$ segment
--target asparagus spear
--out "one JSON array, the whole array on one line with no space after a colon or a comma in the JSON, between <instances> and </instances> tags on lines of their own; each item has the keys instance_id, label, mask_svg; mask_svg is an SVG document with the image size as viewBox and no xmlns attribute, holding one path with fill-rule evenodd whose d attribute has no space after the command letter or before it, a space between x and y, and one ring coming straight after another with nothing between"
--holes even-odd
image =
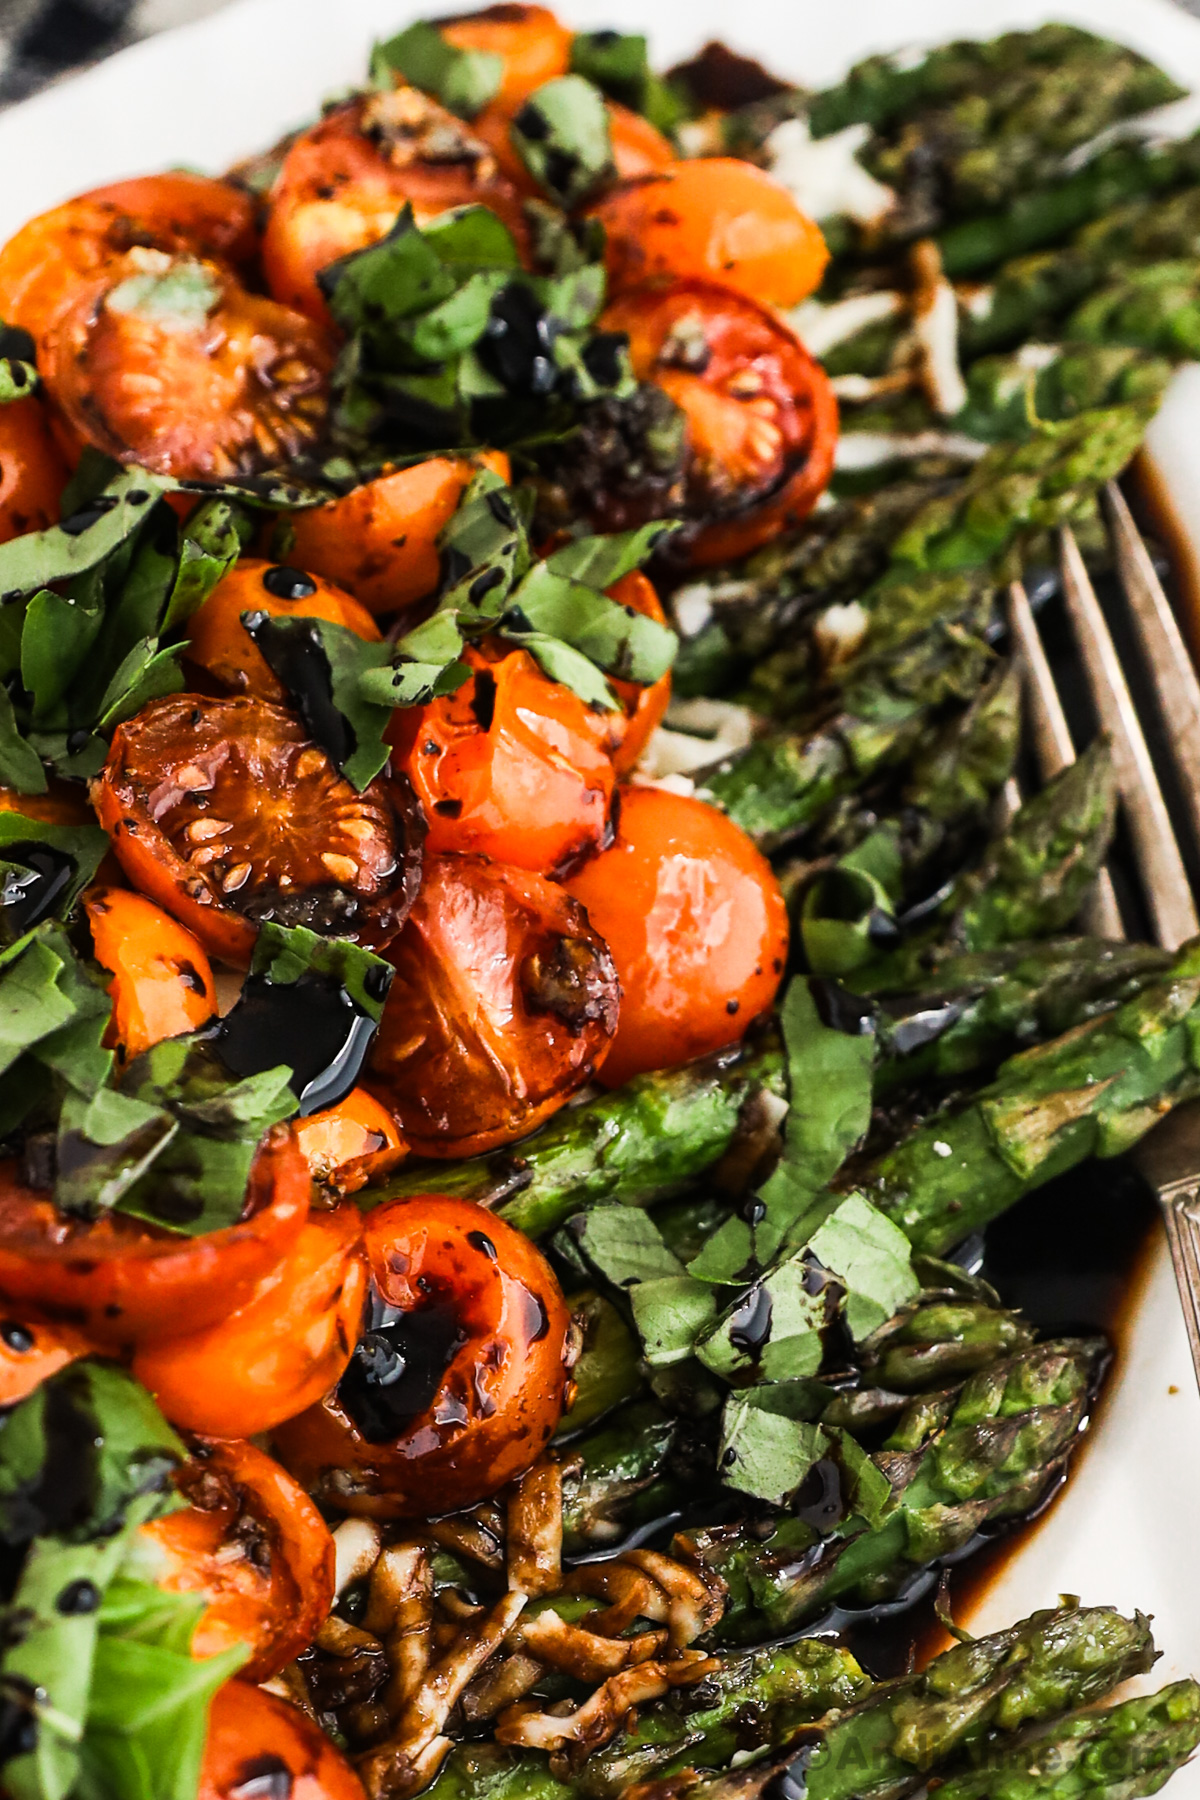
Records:
<instances>
[{"instance_id":1,"label":"asparagus spear","mask_svg":"<svg viewBox=\"0 0 1200 1800\"><path fill-rule=\"evenodd\" d=\"M1126 1151L1179 1102L1200 1090L1200 1067L1196 1047L1200 1013L1200 946L1193 944L1180 951L1168 971L1116 1010L1083 1024L1062 1037L1018 1054L1002 1066L995 1081L958 1113L938 1116L857 1176L870 1200L903 1229L917 1248L936 1254L980 1229L1027 1193L1091 1155L1109 1157Z\"/></svg>"},{"instance_id":2,"label":"asparagus spear","mask_svg":"<svg viewBox=\"0 0 1200 1800\"><path fill-rule=\"evenodd\" d=\"M1089 296L1072 314L1066 325L1067 334L1092 343L1130 345L1178 360L1195 357L1200 349L1200 271L1195 260L1174 260L1130 269Z\"/></svg>"},{"instance_id":3,"label":"asparagus spear","mask_svg":"<svg viewBox=\"0 0 1200 1800\"><path fill-rule=\"evenodd\" d=\"M434 1191L493 1203L500 1215L532 1237L545 1234L588 1205L612 1196L647 1206L673 1195L721 1160L752 1120L763 1096L783 1097L786 1083L783 1054L776 1031L769 1027L728 1048L683 1067L636 1077L622 1088L559 1114L544 1130L520 1145L463 1163L427 1165L360 1196L362 1205Z\"/></svg>"},{"instance_id":4,"label":"asparagus spear","mask_svg":"<svg viewBox=\"0 0 1200 1800\"><path fill-rule=\"evenodd\" d=\"M1167 356L1151 354L1134 346L1108 343L1064 343L1026 346L1014 354L981 358L972 365L967 376L968 401L954 419L955 428L984 441L1019 438L1031 428L1031 421L1061 421L1078 415L1081 411L1133 402L1157 402L1175 370Z\"/></svg>"},{"instance_id":5,"label":"asparagus spear","mask_svg":"<svg viewBox=\"0 0 1200 1800\"><path fill-rule=\"evenodd\" d=\"M671 1454L680 1435L679 1422L666 1414L654 1401L644 1401L622 1408L611 1421L563 1451L563 1519L564 1547L569 1554L616 1542L635 1526L673 1509L680 1487L670 1476Z\"/></svg>"},{"instance_id":6,"label":"asparagus spear","mask_svg":"<svg viewBox=\"0 0 1200 1800\"><path fill-rule=\"evenodd\" d=\"M1184 1679L1150 1696L1132 1699L1105 1710L1070 1714L1022 1737L1015 1745L988 1747L980 1767L949 1775L938 1790L939 1800L1128 1800L1156 1793L1200 1746L1200 1684Z\"/></svg>"},{"instance_id":7,"label":"asparagus spear","mask_svg":"<svg viewBox=\"0 0 1200 1800\"><path fill-rule=\"evenodd\" d=\"M582 1794L589 1800L612 1800L636 1780L685 1764L713 1767L728 1761L739 1745L739 1722L752 1717L757 1740L773 1746L785 1742L804 1723L851 1704L871 1687L850 1652L820 1640L810 1639L725 1660L697 1689L687 1690L642 1709L635 1724L602 1749L592 1753L569 1781L555 1777L546 1758L535 1752L511 1750L495 1743L461 1744L453 1749L428 1792L431 1800L538 1800L566 1800Z\"/></svg>"},{"instance_id":8,"label":"asparagus spear","mask_svg":"<svg viewBox=\"0 0 1200 1800\"><path fill-rule=\"evenodd\" d=\"M792 1629L846 1595L868 1605L895 1594L923 1567L966 1546L986 1523L1023 1516L1035 1508L1075 1447L1108 1352L1102 1339L1064 1339L1035 1346L992 1364L969 1378L958 1393L918 1396L905 1407L885 1444L871 1459L891 1484L891 1494L874 1524L849 1509L831 1533L823 1496L817 1524L804 1515L803 1490L793 1512L779 1518L769 1536L744 1524L721 1525L676 1536L675 1549L721 1575L729 1590L729 1603L716 1633L723 1642L743 1642Z\"/></svg>"}]
</instances>

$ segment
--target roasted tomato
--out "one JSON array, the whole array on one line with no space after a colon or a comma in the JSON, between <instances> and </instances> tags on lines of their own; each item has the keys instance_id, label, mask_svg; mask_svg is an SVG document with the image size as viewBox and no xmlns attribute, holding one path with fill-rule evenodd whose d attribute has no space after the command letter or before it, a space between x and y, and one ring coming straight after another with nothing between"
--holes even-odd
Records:
<instances>
[{"instance_id":1,"label":"roasted tomato","mask_svg":"<svg viewBox=\"0 0 1200 1800\"><path fill-rule=\"evenodd\" d=\"M247 1301L207 1329L144 1347L135 1354L133 1371L175 1425L213 1436L255 1436L310 1406L334 1385L345 1369L360 1328L365 1290L360 1217L354 1206L312 1213L286 1257L262 1280Z\"/></svg>"},{"instance_id":2,"label":"roasted tomato","mask_svg":"<svg viewBox=\"0 0 1200 1800\"><path fill-rule=\"evenodd\" d=\"M442 36L456 49L484 52L500 56L504 63L503 79L495 99L506 105L515 104L537 87L570 71L572 34L546 7L530 4L514 4L509 1L474 12L436 20Z\"/></svg>"},{"instance_id":3,"label":"roasted tomato","mask_svg":"<svg viewBox=\"0 0 1200 1800\"><path fill-rule=\"evenodd\" d=\"M33 1324L11 1318L0 1319L0 1406L9 1407L25 1397L58 1371L80 1357L89 1354L93 1347L83 1335L67 1326L52 1326L41 1323Z\"/></svg>"},{"instance_id":4,"label":"roasted tomato","mask_svg":"<svg viewBox=\"0 0 1200 1800\"><path fill-rule=\"evenodd\" d=\"M31 220L0 251L0 318L30 332L39 343L102 268L137 247L173 254L187 251L237 265L246 262L255 252L254 201L229 183L179 172L136 178L94 190Z\"/></svg>"},{"instance_id":5,"label":"roasted tomato","mask_svg":"<svg viewBox=\"0 0 1200 1800\"><path fill-rule=\"evenodd\" d=\"M286 701L286 691L266 663L241 621L244 613L263 613L281 617L306 617L333 622L372 642L381 636L369 612L343 590L300 569L255 558L241 558L205 600L189 622L185 659L227 690L282 704Z\"/></svg>"},{"instance_id":6,"label":"roasted tomato","mask_svg":"<svg viewBox=\"0 0 1200 1800\"><path fill-rule=\"evenodd\" d=\"M308 1646L328 1614L334 1597L334 1547L332 1537L315 1505L281 1466L247 1442L234 1441L197 1443L191 1460L176 1473L175 1486L187 1507L141 1526L132 1554L132 1572L170 1593L199 1593L209 1602L192 1636L192 1654L201 1658L219 1654L239 1642L251 1648L251 1658L238 1673L245 1681L267 1681Z\"/></svg>"},{"instance_id":7,"label":"roasted tomato","mask_svg":"<svg viewBox=\"0 0 1200 1800\"><path fill-rule=\"evenodd\" d=\"M92 1222L59 1214L48 1192L27 1185L16 1162L0 1163L0 1296L24 1313L77 1328L107 1346L157 1340L206 1327L249 1299L261 1279L284 1259L298 1238L308 1214L311 1179L291 1129L277 1125L265 1136L252 1168L241 1219L234 1225L197 1237L181 1236L111 1210Z\"/></svg>"},{"instance_id":8,"label":"roasted tomato","mask_svg":"<svg viewBox=\"0 0 1200 1800\"><path fill-rule=\"evenodd\" d=\"M788 191L763 171L739 158L705 158L680 161L639 172L644 177L614 188L588 210L605 225L607 266L614 291L651 280L694 277L718 282L764 304L785 307L797 304L818 287L829 256L820 228L799 209Z\"/></svg>"},{"instance_id":9,"label":"roasted tomato","mask_svg":"<svg viewBox=\"0 0 1200 1800\"><path fill-rule=\"evenodd\" d=\"M282 1460L319 1499L348 1512L388 1519L452 1512L480 1501L531 1466L556 1428L565 1399L569 1313L550 1267L528 1238L472 1202L434 1195L383 1205L368 1214L365 1228L371 1275L371 1304L366 1329L340 1387L321 1404L279 1430L275 1442Z\"/></svg>"},{"instance_id":10,"label":"roasted tomato","mask_svg":"<svg viewBox=\"0 0 1200 1800\"><path fill-rule=\"evenodd\" d=\"M294 714L254 699L178 695L154 701L115 732L108 762L93 791L94 803L129 879L192 929L209 952L237 965L248 964L259 923L268 918L378 945L390 939L403 923L419 880L420 844L406 787L381 777L358 794Z\"/></svg>"},{"instance_id":11,"label":"roasted tomato","mask_svg":"<svg viewBox=\"0 0 1200 1800\"><path fill-rule=\"evenodd\" d=\"M60 515L59 500L67 479L67 467L50 430L41 401L32 397L0 406L0 543L57 523Z\"/></svg>"},{"instance_id":12,"label":"roasted tomato","mask_svg":"<svg viewBox=\"0 0 1200 1800\"><path fill-rule=\"evenodd\" d=\"M216 478L250 475L285 464L311 449L325 423L332 352L323 332L303 315L244 288L224 265L182 254L135 247L80 286L79 293L41 340L41 372L54 405L77 438L120 460L178 476Z\"/></svg>"},{"instance_id":13,"label":"roasted tomato","mask_svg":"<svg viewBox=\"0 0 1200 1800\"><path fill-rule=\"evenodd\" d=\"M289 1703L247 1681L231 1681L218 1690L210 1710L206 1747L196 1800L285 1800L367 1800L359 1779L321 1728Z\"/></svg>"},{"instance_id":14,"label":"roasted tomato","mask_svg":"<svg viewBox=\"0 0 1200 1800\"><path fill-rule=\"evenodd\" d=\"M388 614L429 596L438 584L441 570L438 538L454 513L466 487L480 468L488 468L507 482L510 477L509 459L501 452L486 452L477 456L437 457L378 477L325 506L297 513L292 520L294 539L289 555L300 567L340 585L374 614Z\"/></svg>"},{"instance_id":15,"label":"roasted tomato","mask_svg":"<svg viewBox=\"0 0 1200 1800\"><path fill-rule=\"evenodd\" d=\"M568 885L610 947L621 983L622 997L618 1034L600 1078L613 1087L642 1071L674 1066L741 1038L750 1022L772 1003L782 975L788 940L787 907L769 864L737 825L704 802L654 789L633 787L621 791L618 834L612 847L580 870Z\"/></svg>"},{"instance_id":16,"label":"roasted tomato","mask_svg":"<svg viewBox=\"0 0 1200 1800\"><path fill-rule=\"evenodd\" d=\"M385 237L407 203L420 225L451 208L477 202L486 205L502 219L523 247L528 239L520 195L499 173L494 155L466 124L414 87L406 86L361 97L337 107L297 138L287 152L270 197L270 208L263 244L263 265L270 290L276 298L325 323L331 319L317 276L328 265Z\"/></svg>"},{"instance_id":17,"label":"roasted tomato","mask_svg":"<svg viewBox=\"0 0 1200 1800\"><path fill-rule=\"evenodd\" d=\"M475 857L443 856L428 858L422 888L405 928L385 952L397 971L373 1048L366 1085L388 1104L414 1152L435 1157L464 1157L518 1138L561 1107L603 1060L616 1027L619 992L609 952L583 912L555 885L533 874Z\"/></svg>"},{"instance_id":18,"label":"roasted tomato","mask_svg":"<svg viewBox=\"0 0 1200 1800\"><path fill-rule=\"evenodd\" d=\"M626 722L614 752L614 763L618 775L625 775L635 766L655 728L660 724L669 704L671 692L671 675L669 671L652 684L645 686L622 680L613 680L611 684L622 703ZM609 590L609 597L636 612L665 624L666 616L653 584L641 571L634 570L627 574Z\"/></svg>"},{"instance_id":19,"label":"roasted tomato","mask_svg":"<svg viewBox=\"0 0 1200 1800\"><path fill-rule=\"evenodd\" d=\"M683 412L688 430L687 516L697 522L685 542L691 563L706 565L739 557L805 518L830 480L837 434L837 405L826 376L784 321L753 300L711 283L688 280L663 288L648 287L620 294L602 317L604 329L628 332L633 369L640 380L658 384Z\"/></svg>"},{"instance_id":20,"label":"roasted tomato","mask_svg":"<svg viewBox=\"0 0 1200 1800\"><path fill-rule=\"evenodd\" d=\"M198 1029L216 1015L217 1005L213 976L206 953L193 934L144 896L122 889L97 886L84 895L96 961L114 976L108 990L114 1004L110 1035L121 1061L132 1060L160 1040Z\"/></svg>"},{"instance_id":21,"label":"roasted tomato","mask_svg":"<svg viewBox=\"0 0 1200 1800\"><path fill-rule=\"evenodd\" d=\"M430 852L476 852L543 875L562 874L605 841L615 774L605 743L605 714L592 712L571 690L544 674L528 651L468 652L466 659L475 673L460 689L425 706L397 711L393 728L398 763L408 775L425 812Z\"/></svg>"},{"instance_id":22,"label":"roasted tomato","mask_svg":"<svg viewBox=\"0 0 1200 1800\"><path fill-rule=\"evenodd\" d=\"M314 1180L337 1195L350 1195L392 1170L408 1153L408 1148L388 1110L366 1090L356 1086L338 1105L296 1121L296 1134Z\"/></svg>"}]
</instances>

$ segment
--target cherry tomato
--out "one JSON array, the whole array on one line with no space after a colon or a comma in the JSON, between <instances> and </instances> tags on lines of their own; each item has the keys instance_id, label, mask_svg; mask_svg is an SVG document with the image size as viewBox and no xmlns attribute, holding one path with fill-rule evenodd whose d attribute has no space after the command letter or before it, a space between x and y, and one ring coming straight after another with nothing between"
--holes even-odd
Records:
<instances>
[{"instance_id":1,"label":"cherry tomato","mask_svg":"<svg viewBox=\"0 0 1200 1800\"><path fill-rule=\"evenodd\" d=\"M480 468L488 468L507 482L510 477L509 459L501 452L487 451L476 456L438 457L377 477L327 505L296 514L292 520L294 539L289 556L302 568L340 585L373 614L392 613L432 594L440 578L439 536L453 515L465 489Z\"/></svg>"},{"instance_id":2,"label":"cherry tomato","mask_svg":"<svg viewBox=\"0 0 1200 1800\"><path fill-rule=\"evenodd\" d=\"M47 416L40 400L33 397L0 405L0 544L26 533L43 530L59 521L60 498L68 476L67 466L49 428Z\"/></svg>"},{"instance_id":3,"label":"cherry tomato","mask_svg":"<svg viewBox=\"0 0 1200 1800\"><path fill-rule=\"evenodd\" d=\"M231 1681L218 1690L210 1710L207 1741L196 1800L247 1800L250 1795L291 1800L367 1800L359 1779L321 1728L289 1703L247 1681Z\"/></svg>"},{"instance_id":4,"label":"cherry tomato","mask_svg":"<svg viewBox=\"0 0 1200 1800\"><path fill-rule=\"evenodd\" d=\"M15 1161L0 1163L0 1297L25 1313L77 1328L106 1346L153 1341L209 1325L249 1299L259 1281L290 1252L307 1218L311 1180L291 1129L277 1125L265 1136L252 1167L241 1218L236 1224L198 1237L180 1236L112 1210L91 1222L58 1214L48 1193L27 1186Z\"/></svg>"},{"instance_id":5,"label":"cherry tomato","mask_svg":"<svg viewBox=\"0 0 1200 1800\"><path fill-rule=\"evenodd\" d=\"M615 679L610 682L624 708L626 723L619 743L614 750L614 766L618 775L625 775L636 765L652 734L665 715L671 697L671 675L669 670L654 683L647 686ZM610 598L640 614L665 624L666 616L652 583L641 571L635 570L622 577L608 592Z\"/></svg>"},{"instance_id":6,"label":"cherry tomato","mask_svg":"<svg viewBox=\"0 0 1200 1800\"><path fill-rule=\"evenodd\" d=\"M695 524L685 543L689 561L696 566L736 559L806 517L831 477L837 432L837 405L827 378L784 321L753 300L711 283L687 279L663 289L648 287L620 294L603 315L603 328L628 332L634 374L661 387L686 415L689 442L686 511Z\"/></svg>"},{"instance_id":7,"label":"cherry tomato","mask_svg":"<svg viewBox=\"0 0 1200 1800\"><path fill-rule=\"evenodd\" d=\"M715 157L680 161L642 171L642 178L614 188L588 210L605 225L606 262L614 291L650 280L694 277L718 282L762 303L782 307L795 306L818 287L829 256L820 228L799 209L788 191L759 168L741 159Z\"/></svg>"},{"instance_id":8,"label":"cherry tomato","mask_svg":"<svg viewBox=\"0 0 1200 1800\"><path fill-rule=\"evenodd\" d=\"M389 1172L408 1154L408 1148L388 1110L366 1090L357 1086L336 1106L297 1120L294 1129L314 1180L338 1195L350 1195Z\"/></svg>"},{"instance_id":9,"label":"cherry tomato","mask_svg":"<svg viewBox=\"0 0 1200 1800\"><path fill-rule=\"evenodd\" d=\"M605 841L615 774L603 737L607 715L591 711L571 690L544 674L528 651L469 652L465 658L475 673L460 689L423 707L399 710L392 728L398 763L408 776L425 811L430 852L476 852L546 876L562 873Z\"/></svg>"},{"instance_id":10,"label":"cherry tomato","mask_svg":"<svg viewBox=\"0 0 1200 1800\"><path fill-rule=\"evenodd\" d=\"M217 1003L211 967L200 942L176 920L141 895L119 888L93 887L84 896L96 961L114 976L108 990L114 1004L110 1035L121 1061L132 1060L158 1041L197 1029L217 1014Z\"/></svg>"},{"instance_id":11,"label":"cherry tomato","mask_svg":"<svg viewBox=\"0 0 1200 1800\"><path fill-rule=\"evenodd\" d=\"M436 20L441 36L456 49L497 54L504 60L504 73L496 99L509 105L519 101L540 85L570 72L572 34L546 7L530 4L500 3L475 12Z\"/></svg>"},{"instance_id":12,"label":"cherry tomato","mask_svg":"<svg viewBox=\"0 0 1200 1800\"><path fill-rule=\"evenodd\" d=\"M265 613L279 617L308 617L333 622L372 642L381 637L372 617L355 599L333 584L289 566L280 566L258 558L241 558L189 620L186 661L203 670L223 688L283 705L287 694L242 624L242 613Z\"/></svg>"},{"instance_id":13,"label":"cherry tomato","mask_svg":"<svg viewBox=\"0 0 1200 1800\"><path fill-rule=\"evenodd\" d=\"M303 315L248 290L223 265L188 255L134 248L87 281L42 339L40 367L50 399L77 437L119 460L184 477L227 478L279 467L311 450L325 423L332 352L323 332Z\"/></svg>"},{"instance_id":14,"label":"cherry tomato","mask_svg":"<svg viewBox=\"0 0 1200 1800\"><path fill-rule=\"evenodd\" d=\"M8 1408L31 1393L53 1374L75 1360L90 1353L94 1347L82 1334L67 1326L54 1326L3 1317L0 1321L0 1406Z\"/></svg>"},{"instance_id":15,"label":"cherry tomato","mask_svg":"<svg viewBox=\"0 0 1200 1800\"><path fill-rule=\"evenodd\" d=\"M271 193L263 246L263 268L273 296L324 323L332 319L317 278L321 270L344 256L380 241L392 228L405 204L411 205L418 226L451 208L477 202L487 205L509 227L520 246L527 244L528 232L518 193L498 172L495 157L466 124L416 88L405 85L390 91L359 97L330 111L319 123L299 135L288 150Z\"/></svg>"},{"instance_id":16,"label":"cherry tomato","mask_svg":"<svg viewBox=\"0 0 1200 1800\"><path fill-rule=\"evenodd\" d=\"M177 172L136 178L91 191L29 221L0 251L0 318L31 332L39 344L87 284L105 265L136 247L170 253L187 251L241 265L255 252L254 203L245 192L227 183L192 174Z\"/></svg>"},{"instance_id":17,"label":"cherry tomato","mask_svg":"<svg viewBox=\"0 0 1200 1800\"><path fill-rule=\"evenodd\" d=\"M397 970L371 1054L367 1085L388 1105L415 1153L438 1157L463 1157L514 1140L559 1109L602 1061L616 1027L619 994L611 957L583 911L555 885L531 873L468 856L428 857L422 887L406 926L385 952Z\"/></svg>"},{"instance_id":18,"label":"cherry tomato","mask_svg":"<svg viewBox=\"0 0 1200 1800\"><path fill-rule=\"evenodd\" d=\"M292 713L255 699L175 695L152 702L115 732L107 764L92 792L98 815L131 882L187 925L210 953L239 966L248 964L259 923L266 918L377 944L393 936L407 914L419 876L420 846L406 811L412 804L399 784L380 777L359 795Z\"/></svg>"},{"instance_id":19,"label":"cherry tomato","mask_svg":"<svg viewBox=\"0 0 1200 1800\"><path fill-rule=\"evenodd\" d=\"M611 948L622 988L620 1021L614 1045L600 1075L606 1085L616 1086L642 1071L673 1066L740 1039L754 1018L772 1004L782 975L788 939L787 907L770 866L738 826L704 802L655 789L631 787L621 791L617 841L566 884Z\"/></svg>"},{"instance_id":20,"label":"cherry tomato","mask_svg":"<svg viewBox=\"0 0 1200 1800\"><path fill-rule=\"evenodd\" d=\"M243 1304L203 1330L138 1349L132 1365L136 1376L155 1396L166 1417L180 1427L215 1437L256 1436L304 1410L330 1389L344 1371L360 1329L365 1291L365 1269L361 1249L361 1219L355 1207L347 1205L328 1212L313 1212L286 1256L264 1277Z\"/></svg>"},{"instance_id":21,"label":"cherry tomato","mask_svg":"<svg viewBox=\"0 0 1200 1800\"><path fill-rule=\"evenodd\" d=\"M365 1229L373 1292L367 1327L347 1374L332 1395L275 1434L278 1453L304 1486L340 1510L382 1518L429 1516L471 1506L532 1466L557 1426L565 1400L569 1312L549 1265L530 1241L480 1205L436 1195L381 1205L367 1216Z\"/></svg>"},{"instance_id":22,"label":"cherry tomato","mask_svg":"<svg viewBox=\"0 0 1200 1800\"><path fill-rule=\"evenodd\" d=\"M175 1477L175 1487L188 1506L141 1526L132 1556L135 1572L168 1593L199 1593L209 1602L192 1636L191 1653L201 1659L222 1653L239 1642L251 1648L251 1658L238 1673L246 1681L267 1681L308 1646L328 1614L334 1597L334 1546L330 1532L314 1504L282 1467L250 1443L235 1441L198 1443Z\"/></svg>"}]
</instances>

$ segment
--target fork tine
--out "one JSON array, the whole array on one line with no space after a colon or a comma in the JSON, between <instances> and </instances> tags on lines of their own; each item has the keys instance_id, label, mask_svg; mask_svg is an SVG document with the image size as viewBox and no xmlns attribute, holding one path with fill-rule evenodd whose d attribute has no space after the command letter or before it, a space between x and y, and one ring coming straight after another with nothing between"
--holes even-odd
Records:
<instances>
[{"instance_id":1,"label":"fork tine","mask_svg":"<svg viewBox=\"0 0 1200 1800\"><path fill-rule=\"evenodd\" d=\"M1023 663L1027 704L1037 761L1043 779L1049 779L1077 760L1074 746L1028 597L1021 582L1012 582L1009 591L1009 614L1011 629ZM1096 935L1112 939L1123 939L1125 932L1109 870L1103 868L1083 909L1084 924Z\"/></svg>"},{"instance_id":2,"label":"fork tine","mask_svg":"<svg viewBox=\"0 0 1200 1800\"><path fill-rule=\"evenodd\" d=\"M1064 595L1102 728L1111 737L1118 782L1158 942L1171 950L1200 930L1187 876L1145 740L1107 625L1070 527L1062 531L1062 568Z\"/></svg>"},{"instance_id":3,"label":"fork tine","mask_svg":"<svg viewBox=\"0 0 1200 1800\"><path fill-rule=\"evenodd\" d=\"M1200 684L1176 618L1119 488L1111 482L1106 490L1112 540L1116 553L1119 574L1147 662L1153 674L1158 698L1196 840L1200 844Z\"/></svg>"}]
</instances>

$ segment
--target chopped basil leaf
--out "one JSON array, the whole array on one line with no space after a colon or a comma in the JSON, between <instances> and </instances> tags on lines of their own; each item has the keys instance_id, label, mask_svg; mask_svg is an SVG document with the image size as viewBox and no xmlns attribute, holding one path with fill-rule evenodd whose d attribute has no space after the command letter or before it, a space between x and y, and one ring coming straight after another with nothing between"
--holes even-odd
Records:
<instances>
[{"instance_id":1,"label":"chopped basil leaf","mask_svg":"<svg viewBox=\"0 0 1200 1800\"><path fill-rule=\"evenodd\" d=\"M669 133L689 114L688 102L649 67L646 37L640 34L626 34L603 29L598 31L576 34L572 44L571 61L572 71L586 78L615 100L643 115L662 132Z\"/></svg>"},{"instance_id":2,"label":"chopped basil leaf","mask_svg":"<svg viewBox=\"0 0 1200 1800\"><path fill-rule=\"evenodd\" d=\"M723 1412L717 1465L726 1486L782 1507L829 1448L829 1438L820 1426L761 1408L751 1396L731 1395Z\"/></svg>"},{"instance_id":3,"label":"chopped basil leaf","mask_svg":"<svg viewBox=\"0 0 1200 1800\"><path fill-rule=\"evenodd\" d=\"M49 919L64 919L85 886L91 881L108 848L108 836L97 824L63 825L37 820L18 811L0 812L0 944L12 944L27 931Z\"/></svg>"},{"instance_id":4,"label":"chopped basil leaf","mask_svg":"<svg viewBox=\"0 0 1200 1800\"><path fill-rule=\"evenodd\" d=\"M595 1207L569 1221L566 1229L575 1239L588 1263L616 1287L629 1287L636 1284L684 1274L683 1266L667 1247L657 1227L647 1213L640 1208L614 1204Z\"/></svg>"},{"instance_id":5,"label":"chopped basil leaf","mask_svg":"<svg viewBox=\"0 0 1200 1800\"><path fill-rule=\"evenodd\" d=\"M639 1283L630 1290L630 1302L647 1361L651 1367L664 1367L687 1360L693 1355L696 1338L711 1322L717 1310L717 1302L710 1287L686 1275L679 1275Z\"/></svg>"},{"instance_id":6,"label":"chopped basil leaf","mask_svg":"<svg viewBox=\"0 0 1200 1800\"><path fill-rule=\"evenodd\" d=\"M529 630L562 639L600 668L620 678L649 686L669 670L678 644L674 631L652 619L622 606L598 590L600 585L560 574L548 562L535 564L511 596L512 613L504 631L518 642ZM524 624L512 623L518 614Z\"/></svg>"},{"instance_id":7,"label":"chopped basil leaf","mask_svg":"<svg viewBox=\"0 0 1200 1800\"><path fill-rule=\"evenodd\" d=\"M610 127L604 100L598 89L581 75L569 74L546 83L529 95L511 124L511 139L530 172L550 198L570 211L607 182L615 178Z\"/></svg>"},{"instance_id":8,"label":"chopped basil leaf","mask_svg":"<svg viewBox=\"0 0 1200 1800\"><path fill-rule=\"evenodd\" d=\"M273 616L265 612L244 612L242 622L314 739L325 749L345 777L361 792L386 764L389 752L383 737L391 718L391 705L374 699L363 687L363 676L390 665L391 648L385 643L367 641L343 625L320 619Z\"/></svg>"},{"instance_id":9,"label":"chopped basil leaf","mask_svg":"<svg viewBox=\"0 0 1200 1800\"><path fill-rule=\"evenodd\" d=\"M392 38L375 44L371 56L370 75L378 86L392 88L396 74L435 97L449 110L466 119L471 119L496 95L504 75L504 58L491 52L459 50L448 42L431 22L418 21Z\"/></svg>"},{"instance_id":10,"label":"chopped basil leaf","mask_svg":"<svg viewBox=\"0 0 1200 1800\"><path fill-rule=\"evenodd\" d=\"M0 358L0 405L25 398L35 393L40 385L36 368L33 362L6 356Z\"/></svg>"}]
</instances>

